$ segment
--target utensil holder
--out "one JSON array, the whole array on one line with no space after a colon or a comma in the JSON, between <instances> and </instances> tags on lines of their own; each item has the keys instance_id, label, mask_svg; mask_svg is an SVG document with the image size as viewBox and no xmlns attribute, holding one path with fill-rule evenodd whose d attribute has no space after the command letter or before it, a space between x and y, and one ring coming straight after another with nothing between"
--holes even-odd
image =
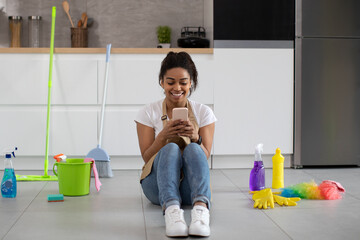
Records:
<instances>
[{"instance_id":1,"label":"utensil holder","mask_svg":"<svg viewBox=\"0 0 360 240\"><path fill-rule=\"evenodd\" d=\"M88 29L79 27L80 28L71 28L71 47L74 48L84 48L88 47Z\"/></svg>"}]
</instances>

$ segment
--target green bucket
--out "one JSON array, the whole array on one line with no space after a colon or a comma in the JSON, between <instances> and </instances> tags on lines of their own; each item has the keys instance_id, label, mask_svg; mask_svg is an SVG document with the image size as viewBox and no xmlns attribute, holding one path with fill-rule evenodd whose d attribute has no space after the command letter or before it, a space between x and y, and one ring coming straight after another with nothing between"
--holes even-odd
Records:
<instances>
[{"instance_id":1,"label":"green bucket","mask_svg":"<svg viewBox=\"0 0 360 240\"><path fill-rule=\"evenodd\" d=\"M58 175L59 193L65 196L79 196L88 195L90 190L90 182L91 166L92 162L83 162L83 159L67 159L67 162L58 162L54 163L53 172L57 177ZM57 169L57 173L55 170L55 165Z\"/></svg>"}]
</instances>

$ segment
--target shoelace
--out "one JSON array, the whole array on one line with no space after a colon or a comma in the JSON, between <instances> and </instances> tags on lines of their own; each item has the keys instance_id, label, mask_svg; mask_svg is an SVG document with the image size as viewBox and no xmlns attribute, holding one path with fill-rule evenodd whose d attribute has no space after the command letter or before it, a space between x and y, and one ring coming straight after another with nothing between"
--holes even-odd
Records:
<instances>
[{"instance_id":1,"label":"shoelace","mask_svg":"<svg viewBox=\"0 0 360 240\"><path fill-rule=\"evenodd\" d=\"M192 216L192 221L195 222L199 221L203 224L205 224L203 218L203 210L199 209L196 209L194 212L193 210L194 216Z\"/></svg>"},{"instance_id":2,"label":"shoelace","mask_svg":"<svg viewBox=\"0 0 360 240\"><path fill-rule=\"evenodd\" d=\"M181 217L181 210L177 209L174 209L169 215L172 221L176 223L177 222L184 222L182 218Z\"/></svg>"}]
</instances>

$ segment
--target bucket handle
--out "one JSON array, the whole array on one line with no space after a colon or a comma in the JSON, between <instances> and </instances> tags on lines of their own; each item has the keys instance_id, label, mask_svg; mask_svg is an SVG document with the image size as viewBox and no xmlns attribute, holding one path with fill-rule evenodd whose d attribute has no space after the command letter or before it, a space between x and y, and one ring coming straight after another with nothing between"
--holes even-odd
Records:
<instances>
[{"instance_id":1,"label":"bucket handle","mask_svg":"<svg viewBox=\"0 0 360 240\"><path fill-rule=\"evenodd\" d=\"M55 166L59 165L58 164L58 162L55 162L53 166L53 172L55 176L58 176L57 172L55 170Z\"/></svg>"}]
</instances>

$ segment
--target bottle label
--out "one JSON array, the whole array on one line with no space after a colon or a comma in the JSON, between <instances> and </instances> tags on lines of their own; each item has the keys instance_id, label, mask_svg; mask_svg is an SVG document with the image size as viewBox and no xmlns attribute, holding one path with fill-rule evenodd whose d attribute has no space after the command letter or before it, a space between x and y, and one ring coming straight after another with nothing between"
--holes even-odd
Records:
<instances>
[{"instance_id":1,"label":"bottle label","mask_svg":"<svg viewBox=\"0 0 360 240\"><path fill-rule=\"evenodd\" d=\"M13 169L5 169L4 174L1 185L1 190L2 196L8 198L12 198L16 197L16 190L17 192L16 185L16 178Z\"/></svg>"},{"instance_id":2,"label":"bottle label","mask_svg":"<svg viewBox=\"0 0 360 240\"><path fill-rule=\"evenodd\" d=\"M2 190L4 192L12 191L11 190L12 186L13 188L13 183L11 179L9 179L5 181L2 185L1 191Z\"/></svg>"}]
</instances>

